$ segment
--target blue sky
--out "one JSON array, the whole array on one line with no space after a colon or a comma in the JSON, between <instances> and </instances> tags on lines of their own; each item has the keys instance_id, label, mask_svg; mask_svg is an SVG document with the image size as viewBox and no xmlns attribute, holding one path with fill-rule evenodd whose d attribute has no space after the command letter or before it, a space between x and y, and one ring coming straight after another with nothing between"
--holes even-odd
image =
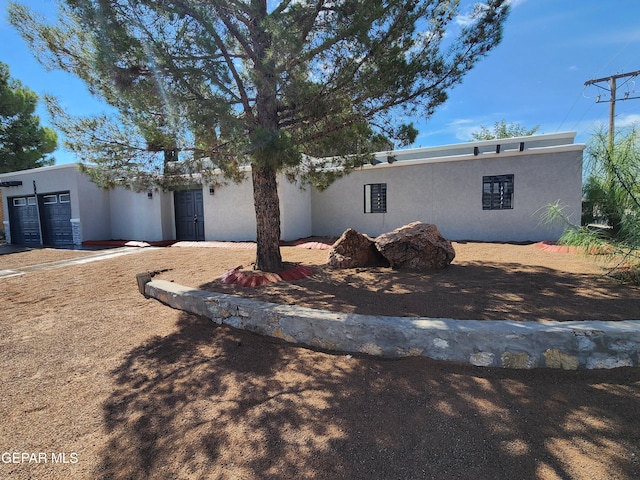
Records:
<instances>
[{"instance_id":1,"label":"blue sky","mask_svg":"<svg viewBox=\"0 0 640 480\"><path fill-rule=\"evenodd\" d=\"M450 94L449 99L428 121L418 118L411 119L421 132L414 146L436 146L468 141L481 125L491 127L494 122L504 119L528 127L540 125L539 133L554 133L564 131L577 131L577 142L585 142L598 127L608 125L609 103L596 103L597 94L608 100L608 92L594 87L583 87L586 80L640 70L640 0L617 0L611 3L600 0L513 0L512 11L506 24L502 43L480 62ZM70 114L86 115L104 112L107 108L90 96L82 82L63 72L47 72L39 65L22 40L6 20L7 0L0 0L0 60L9 65L12 77L18 79L39 95L46 93L56 95ZM616 128L640 122L640 99L616 102ZM39 12L48 13L55 11L55 2L51 0L23 1ZM640 96L640 77L619 88L619 98L630 90L630 97ZM54 153L58 164L77 161L69 152L60 150ZM50 123L45 111L42 107L39 111L43 125Z\"/></svg>"}]
</instances>

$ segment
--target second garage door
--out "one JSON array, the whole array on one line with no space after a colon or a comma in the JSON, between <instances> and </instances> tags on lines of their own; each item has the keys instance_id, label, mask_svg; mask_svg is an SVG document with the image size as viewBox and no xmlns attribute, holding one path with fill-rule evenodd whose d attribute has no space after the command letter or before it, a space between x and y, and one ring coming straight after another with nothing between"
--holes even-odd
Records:
<instances>
[{"instance_id":1,"label":"second garage door","mask_svg":"<svg viewBox=\"0 0 640 480\"><path fill-rule=\"evenodd\" d=\"M60 246L73 245L73 238L71 221L71 211L70 196L69 192L61 192L63 193L47 194L39 196L42 222L42 229L43 241L44 245Z\"/></svg>"}]
</instances>

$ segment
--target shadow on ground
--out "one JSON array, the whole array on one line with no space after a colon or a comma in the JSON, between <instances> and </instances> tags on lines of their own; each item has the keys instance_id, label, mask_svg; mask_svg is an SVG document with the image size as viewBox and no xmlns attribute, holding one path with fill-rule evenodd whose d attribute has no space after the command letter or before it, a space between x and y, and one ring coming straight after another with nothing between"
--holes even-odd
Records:
<instances>
[{"instance_id":1,"label":"shadow on ground","mask_svg":"<svg viewBox=\"0 0 640 480\"><path fill-rule=\"evenodd\" d=\"M363 314L485 320L627 320L640 318L640 287L617 284L608 278L591 275L569 273L540 266L508 263L468 262L462 265L453 264L443 270L426 273L398 271L383 267L337 270L318 266L316 275L294 283L277 283L251 289L212 282L199 286L203 289L234 294L271 302L297 305L326 310Z\"/></svg>"},{"instance_id":2,"label":"shadow on ground","mask_svg":"<svg viewBox=\"0 0 640 480\"><path fill-rule=\"evenodd\" d=\"M112 373L117 387L104 405L104 422L110 441L95 477L106 479L145 478L341 479L546 478L632 479L640 477L640 369L568 372L544 370L524 371L485 369L436 362L425 359L383 360L362 356L335 355L300 348L214 324L203 318L182 314L175 333L155 339L131 351L121 366Z\"/></svg>"}]
</instances>

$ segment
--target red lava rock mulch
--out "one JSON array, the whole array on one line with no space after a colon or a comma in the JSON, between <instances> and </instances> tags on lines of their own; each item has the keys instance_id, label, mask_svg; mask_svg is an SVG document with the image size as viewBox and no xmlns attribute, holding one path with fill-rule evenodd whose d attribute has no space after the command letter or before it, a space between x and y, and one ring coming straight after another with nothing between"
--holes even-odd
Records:
<instances>
[{"instance_id":1,"label":"red lava rock mulch","mask_svg":"<svg viewBox=\"0 0 640 480\"><path fill-rule=\"evenodd\" d=\"M172 247L186 247L209 248L223 248L246 249L256 249L256 242L246 242L224 241L180 241L172 245Z\"/></svg>"},{"instance_id":2,"label":"red lava rock mulch","mask_svg":"<svg viewBox=\"0 0 640 480\"><path fill-rule=\"evenodd\" d=\"M301 265L297 265L277 273L245 271L243 265L238 265L227 272L220 277L221 282L227 284L233 284L245 287L255 287L271 283L300 280L310 276L315 272L310 268Z\"/></svg>"},{"instance_id":3,"label":"red lava rock mulch","mask_svg":"<svg viewBox=\"0 0 640 480\"><path fill-rule=\"evenodd\" d=\"M572 246L563 245L559 245L554 242L546 241L535 243L535 247L542 250L546 252L561 253L580 253L580 249L578 247Z\"/></svg>"}]
</instances>

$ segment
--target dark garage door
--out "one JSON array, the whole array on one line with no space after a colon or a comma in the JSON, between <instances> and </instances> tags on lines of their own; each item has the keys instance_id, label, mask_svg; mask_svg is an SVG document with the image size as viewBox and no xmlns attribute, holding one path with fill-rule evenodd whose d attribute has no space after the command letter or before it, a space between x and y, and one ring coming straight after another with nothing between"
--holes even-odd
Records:
<instances>
[{"instance_id":1,"label":"dark garage door","mask_svg":"<svg viewBox=\"0 0 640 480\"><path fill-rule=\"evenodd\" d=\"M33 246L38 246L41 244L38 217L38 210L35 196L29 197L17 197L9 198L9 215L11 238L13 244Z\"/></svg>"},{"instance_id":2,"label":"dark garage door","mask_svg":"<svg viewBox=\"0 0 640 480\"><path fill-rule=\"evenodd\" d=\"M73 245L73 240L71 218L71 213L70 194L67 192L52 194L47 194L39 196L42 225L43 244L47 245L58 246Z\"/></svg>"},{"instance_id":3,"label":"dark garage door","mask_svg":"<svg viewBox=\"0 0 640 480\"><path fill-rule=\"evenodd\" d=\"M204 241L203 194L201 189L197 190L178 191L174 192L174 196L176 223L176 239L184 241Z\"/></svg>"},{"instance_id":4,"label":"dark garage door","mask_svg":"<svg viewBox=\"0 0 640 480\"><path fill-rule=\"evenodd\" d=\"M52 246L64 246L73 244L70 196L69 191L49 194L38 195L38 206L34 196L16 197L11 198L9 211L10 217L11 243L30 246L38 246L42 244ZM40 213L40 221L37 217ZM42 242L40 237L42 231Z\"/></svg>"}]
</instances>

